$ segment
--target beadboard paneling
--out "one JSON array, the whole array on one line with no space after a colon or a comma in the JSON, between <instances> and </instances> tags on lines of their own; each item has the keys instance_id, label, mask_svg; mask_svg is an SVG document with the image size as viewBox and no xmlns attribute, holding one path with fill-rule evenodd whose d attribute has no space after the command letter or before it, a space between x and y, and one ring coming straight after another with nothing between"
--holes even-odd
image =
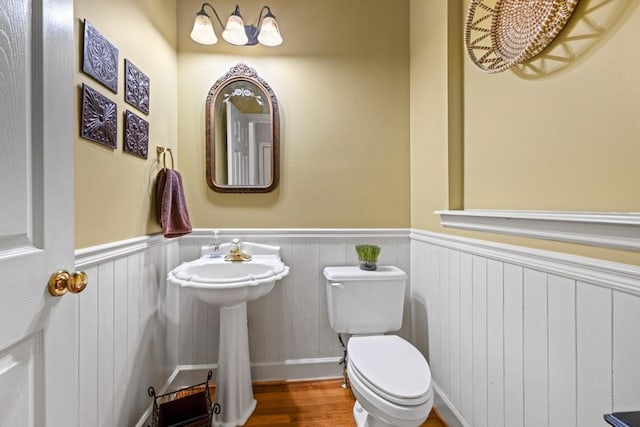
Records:
<instances>
[{"instance_id":1,"label":"beadboard paneling","mask_svg":"<svg viewBox=\"0 0 640 427\"><path fill-rule=\"evenodd\" d=\"M615 349L615 357L613 361L613 411L628 411L637 410L640 405L640 361L638 357L640 353L640 339L637 339L637 333L640 322L640 298L617 292L613 296L613 341ZM636 337L636 339L629 338Z\"/></svg>"},{"instance_id":2,"label":"beadboard paneling","mask_svg":"<svg viewBox=\"0 0 640 427\"><path fill-rule=\"evenodd\" d=\"M504 368L504 388L505 426L523 427L524 402L524 394L523 337L523 267L510 264L503 264L503 295L504 299L503 308ZM499 329L496 333L500 333Z\"/></svg>"},{"instance_id":3,"label":"beadboard paneling","mask_svg":"<svg viewBox=\"0 0 640 427\"><path fill-rule=\"evenodd\" d=\"M556 426L569 426L576 425L576 397L577 393L576 376L576 288L575 281L570 279L551 275L548 279L548 323L555 326L548 330L549 372L549 425Z\"/></svg>"},{"instance_id":4,"label":"beadboard paneling","mask_svg":"<svg viewBox=\"0 0 640 427\"><path fill-rule=\"evenodd\" d=\"M461 321L460 330L462 356L460 360L461 384L462 391L460 404L459 408L471 417L473 417L473 404L474 392L473 387L470 386L469 379L473 377L473 360L474 356L472 343L473 339L473 305L472 256L467 253L460 253L461 262L460 266L461 284L461 292L460 301ZM418 334L421 326L418 325L413 327ZM429 299L429 295L423 297Z\"/></svg>"},{"instance_id":5,"label":"beadboard paneling","mask_svg":"<svg viewBox=\"0 0 640 427\"><path fill-rule=\"evenodd\" d=\"M89 286L79 295L78 316L79 395L82 403L79 407L79 424L85 426L118 426L133 425L152 402L146 392L149 385L161 390L175 367L175 350L168 345L171 325L167 320L166 297L167 252L175 243L167 243L155 237L150 237L93 248L84 249L76 253L76 268L85 270L89 278Z\"/></svg>"},{"instance_id":6,"label":"beadboard paneling","mask_svg":"<svg viewBox=\"0 0 640 427\"><path fill-rule=\"evenodd\" d=\"M471 426L606 426L602 414L613 411L638 410L640 399L640 346L637 339L637 327L640 321L640 268L579 257L422 232L413 232L411 241L412 265L412 307L426 306L426 313L413 315L412 334L416 343L428 342L428 357L436 386L454 413L459 414L463 424Z\"/></svg>"},{"instance_id":7,"label":"beadboard paneling","mask_svg":"<svg viewBox=\"0 0 640 427\"><path fill-rule=\"evenodd\" d=\"M488 385L487 402L487 425L492 426L504 426L504 323L504 309L503 264L494 260L487 260L487 364L487 381Z\"/></svg>"},{"instance_id":8,"label":"beadboard paneling","mask_svg":"<svg viewBox=\"0 0 640 427\"><path fill-rule=\"evenodd\" d=\"M612 355L615 350L612 338L612 290L601 288L578 282L576 295L577 349L577 422L579 426L607 425L602 420L603 413L612 411ZM636 339L630 334L627 339ZM621 373L628 369L624 366ZM635 359L640 360L640 353Z\"/></svg>"},{"instance_id":9,"label":"beadboard paneling","mask_svg":"<svg viewBox=\"0 0 640 427\"><path fill-rule=\"evenodd\" d=\"M437 389L465 425L507 426L548 425L603 426L602 413L636 409L640 398L640 346L635 338L640 315L640 268L432 233L398 230L223 230L224 241L234 237L281 246L283 258L292 272L266 296L248 304L251 360L264 379L326 375L326 366L342 352L327 319L323 266L357 263L353 244L368 242L382 245L381 264L395 264L410 274L410 283L402 332L428 357ZM203 369L217 362L218 310L189 297L165 281L167 271L180 262L198 257L201 246L209 244L212 230L197 230L191 235L172 242L154 236L77 251L76 267L89 273L90 285L78 298L79 392L83 400L79 415L81 425L133 425L151 404L145 389L150 385L163 391L172 372L181 366Z\"/></svg>"},{"instance_id":10,"label":"beadboard paneling","mask_svg":"<svg viewBox=\"0 0 640 427\"><path fill-rule=\"evenodd\" d=\"M525 268L524 273L523 296L524 304L523 308L524 374L524 425L549 426L548 419L548 347L547 332L549 328L547 314L547 276L543 273Z\"/></svg>"}]
</instances>

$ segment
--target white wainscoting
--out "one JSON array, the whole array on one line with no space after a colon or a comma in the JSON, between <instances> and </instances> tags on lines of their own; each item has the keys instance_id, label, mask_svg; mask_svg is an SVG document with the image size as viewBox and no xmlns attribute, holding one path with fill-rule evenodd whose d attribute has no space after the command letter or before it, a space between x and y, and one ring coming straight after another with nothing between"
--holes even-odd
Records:
<instances>
[{"instance_id":1,"label":"white wainscoting","mask_svg":"<svg viewBox=\"0 0 640 427\"><path fill-rule=\"evenodd\" d=\"M147 394L147 388L152 385L158 394L180 386L204 381L207 369L215 369L217 360L218 309L199 302L166 283L167 272L179 263L199 257L200 247L210 243L213 230L195 230L193 234L172 241L156 235L107 244L76 251L76 269L85 271L89 277L89 286L79 295L78 322L80 425L103 426L147 425L152 400ZM342 352L327 319L325 290L322 268L328 265L358 264L353 244L365 242L382 245L380 264L394 264L410 273L409 230L222 230L221 236L225 242L237 237L247 241L262 242L281 246L283 259L290 268L290 275L279 283L269 295L248 304L250 351L254 380L338 377L343 369L337 364ZM410 316L407 311L402 333L409 338ZM407 285L407 310L410 305Z\"/></svg>"},{"instance_id":2,"label":"white wainscoting","mask_svg":"<svg viewBox=\"0 0 640 427\"><path fill-rule=\"evenodd\" d=\"M405 229L370 229L238 230L222 229L220 235L225 242L237 237L243 240L280 246L282 259L290 268L290 274L278 283L269 294L248 304L249 345L253 379L257 381L276 379L303 379L341 376L342 368L336 363L342 353L337 337L328 323L325 284L322 271L326 265L357 265L354 244L361 243L379 244L382 248L379 264L393 264L410 273L409 232ZM178 366L215 364L217 360L218 324L218 308L203 303L184 293L179 293L178 326ZM180 239L178 261L181 262L199 257L201 247L210 244L213 230L194 230L193 234ZM401 334L410 338L410 315L407 311ZM409 309L409 289L407 288L407 310Z\"/></svg>"},{"instance_id":3,"label":"white wainscoting","mask_svg":"<svg viewBox=\"0 0 640 427\"><path fill-rule=\"evenodd\" d=\"M162 390L176 365L175 354L175 341L172 342L170 320L167 314L166 306L170 301L165 281L167 270L167 250L178 243L168 243L159 236L151 236L83 249L76 252L76 269L85 271L89 278L89 285L79 296L78 312L79 400L79 426L127 426L134 425L153 400L146 393L149 386Z\"/></svg>"},{"instance_id":4,"label":"white wainscoting","mask_svg":"<svg viewBox=\"0 0 640 427\"><path fill-rule=\"evenodd\" d=\"M437 390L463 424L476 427L559 426L606 426L602 414L614 411L640 410L640 271L638 267L437 234L414 231L411 235L412 334L414 343L428 356Z\"/></svg>"},{"instance_id":5,"label":"white wainscoting","mask_svg":"<svg viewBox=\"0 0 640 427\"><path fill-rule=\"evenodd\" d=\"M248 304L251 365L256 380L317 378L340 375L341 369L335 362L343 354L327 321L323 266L357 263L353 245L364 241L382 245L381 264L395 264L409 273L411 286L401 335L409 337L429 358L437 391L463 424L474 426L603 426L602 413L640 408L640 341L636 332L640 324L640 267L631 266L444 235L402 229L360 230L222 230L225 242L233 237L282 246L282 257L292 271L269 295ZM190 384L204 379L204 372L217 362L218 310L190 298L165 282L166 272L180 262L198 257L200 247L210 242L213 230L195 230L193 234L173 241L154 235L76 251L76 267L89 273L90 285L78 298L80 425L116 426L143 423L152 400L145 394L149 385L161 393L185 380Z\"/></svg>"}]
</instances>

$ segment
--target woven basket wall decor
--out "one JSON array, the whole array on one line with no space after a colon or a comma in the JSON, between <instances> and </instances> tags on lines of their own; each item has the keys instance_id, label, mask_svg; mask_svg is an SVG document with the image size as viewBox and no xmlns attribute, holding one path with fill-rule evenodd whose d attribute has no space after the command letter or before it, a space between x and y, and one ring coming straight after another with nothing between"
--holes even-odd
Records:
<instances>
[{"instance_id":1,"label":"woven basket wall decor","mask_svg":"<svg viewBox=\"0 0 640 427\"><path fill-rule=\"evenodd\" d=\"M568 21L577 5L578 0L471 0L467 13L464 38L467 55L474 65L482 71L488 73L497 73L524 62L541 52L558 34Z\"/></svg>"}]
</instances>

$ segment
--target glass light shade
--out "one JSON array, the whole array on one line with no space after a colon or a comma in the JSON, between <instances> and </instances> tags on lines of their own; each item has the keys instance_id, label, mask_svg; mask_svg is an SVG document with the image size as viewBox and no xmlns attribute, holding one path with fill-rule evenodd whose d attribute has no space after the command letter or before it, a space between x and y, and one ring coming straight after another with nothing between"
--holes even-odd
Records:
<instances>
[{"instance_id":1,"label":"glass light shade","mask_svg":"<svg viewBox=\"0 0 640 427\"><path fill-rule=\"evenodd\" d=\"M210 45L216 44L218 40L215 34L212 23L208 16L205 14L197 14L194 23L192 31L190 37L196 42L201 44Z\"/></svg>"},{"instance_id":2,"label":"glass light shade","mask_svg":"<svg viewBox=\"0 0 640 427\"><path fill-rule=\"evenodd\" d=\"M226 26L222 34L223 38L228 42L235 45L244 45L248 43L248 38L245 31L244 23L240 15L232 14L229 18L227 22Z\"/></svg>"},{"instance_id":3,"label":"glass light shade","mask_svg":"<svg viewBox=\"0 0 640 427\"><path fill-rule=\"evenodd\" d=\"M263 20L258 38L258 41L262 44L268 46L276 46L280 45L283 41L279 31L278 25L274 17L270 16L266 16Z\"/></svg>"}]
</instances>

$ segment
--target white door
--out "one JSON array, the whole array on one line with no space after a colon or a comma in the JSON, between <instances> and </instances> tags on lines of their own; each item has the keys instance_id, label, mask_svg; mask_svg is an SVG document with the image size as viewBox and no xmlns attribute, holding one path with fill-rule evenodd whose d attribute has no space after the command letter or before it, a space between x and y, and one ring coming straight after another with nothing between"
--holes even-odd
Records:
<instances>
[{"instance_id":1,"label":"white door","mask_svg":"<svg viewBox=\"0 0 640 427\"><path fill-rule=\"evenodd\" d=\"M232 102L227 102L227 149L228 185L249 185L249 163L248 140L248 124L247 115L240 112Z\"/></svg>"},{"instance_id":2,"label":"white door","mask_svg":"<svg viewBox=\"0 0 640 427\"><path fill-rule=\"evenodd\" d=\"M269 114L250 114L251 118L249 124L249 161L250 167L249 176L251 185L264 186L271 184L271 133L270 118Z\"/></svg>"},{"instance_id":3,"label":"white door","mask_svg":"<svg viewBox=\"0 0 640 427\"><path fill-rule=\"evenodd\" d=\"M66 426L77 427L77 380L76 295L53 297L49 295L47 284L52 273L59 269L73 270L73 98L75 94L73 83L73 0L0 0L0 426Z\"/></svg>"}]
</instances>

